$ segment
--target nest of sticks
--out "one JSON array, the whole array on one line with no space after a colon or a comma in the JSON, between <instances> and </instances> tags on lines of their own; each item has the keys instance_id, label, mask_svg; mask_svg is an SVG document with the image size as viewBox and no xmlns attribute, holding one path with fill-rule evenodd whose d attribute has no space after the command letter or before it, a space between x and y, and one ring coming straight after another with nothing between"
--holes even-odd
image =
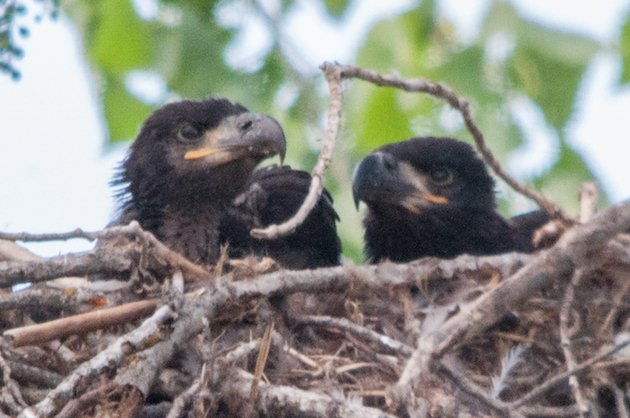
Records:
<instances>
[{"instance_id":1,"label":"nest of sticks","mask_svg":"<svg viewBox=\"0 0 630 418\"><path fill-rule=\"evenodd\" d=\"M281 270L269 259L221 260L215 267L196 266L168 249L135 223L94 233L75 231L67 235L94 238L124 237L115 247L42 259L5 240L1 253L12 260L0 262L0 283L6 289L0 297L0 364L2 380L0 411L9 416L127 416L131 417L284 416L628 416L630 365L628 323L630 316L630 236L618 233L630 228L630 203L610 207L587 223L570 228L552 247L532 255L513 253L487 257L461 256L452 260L424 259L407 264L351 265L303 271ZM28 279L32 286L12 293L10 287Z\"/></svg>"}]
</instances>

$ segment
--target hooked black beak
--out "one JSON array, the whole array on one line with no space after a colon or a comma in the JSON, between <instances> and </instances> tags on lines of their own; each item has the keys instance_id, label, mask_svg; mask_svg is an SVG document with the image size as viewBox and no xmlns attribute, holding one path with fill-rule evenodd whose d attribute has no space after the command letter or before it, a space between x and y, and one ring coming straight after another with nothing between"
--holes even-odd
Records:
<instances>
[{"instance_id":1,"label":"hooked black beak","mask_svg":"<svg viewBox=\"0 0 630 418\"><path fill-rule=\"evenodd\" d=\"M283 163L286 152L286 140L282 128L276 120L268 116L250 112L246 112L235 116L228 118L217 127L205 133L200 147L185 153L184 159L189 160L202 158L218 165L245 157L255 157L261 160L278 154Z\"/></svg>"},{"instance_id":2,"label":"hooked black beak","mask_svg":"<svg viewBox=\"0 0 630 418\"><path fill-rule=\"evenodd\" d=\"M381 196L383 191L400 189L402 186L398 178L398 163L396 159L389 154L381 152L374 152L363 159L357 166L354 171L352 189L354 204L358 211L360 201L369 202Z\"/></svg>"}]
</instances>

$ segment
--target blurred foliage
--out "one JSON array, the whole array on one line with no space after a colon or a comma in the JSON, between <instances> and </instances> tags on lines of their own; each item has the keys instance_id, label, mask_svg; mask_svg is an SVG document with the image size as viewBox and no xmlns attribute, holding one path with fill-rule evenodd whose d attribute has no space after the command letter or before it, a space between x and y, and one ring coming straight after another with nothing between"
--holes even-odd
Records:
<instances>
[{"instance_id":1,"label":"blurred foliage","mask_svg":"<svg viewBox=\"0 0 630 418\"><path fill-rule=\"evenodd\" d=\"M30 33L27 22L25 19L28 9L25 2L16 0L0 0L0 75L5 74L9 75L14 80L18 80L21 76L18 65L15 62L23 57L24 51L20 44L20 39L28 37ZM34 21L39 22L45 15L56 19L58 8L58 0L36 0L35 8L37 9L34 15Z\"/></svg>"},{"instance_id":2,"label":"blurred foliage","mask_svg":"<svg viewBox=\"0 0 630 418\"><path fill-rule=\"evenodd\" d=\"M622 31L620 43L621 43L620 48L623 60L623 69L621 79L622 82L626 83L630 82L630 14L629 12L625 20L625 24L622 29Z\"/></svg>"},{"instance_id":3,"label":"blurred foliage","mask_svg":"<svg viewBox=\"0 0 630 418\"><path fill-rule=\"evenodd\" d=\"M111 142L129 141L152 109L171 96L195 98L221 94L276 117L284 127L290 142L287 160L291 165L310 170L315 161L327 103L327 92L322 75L307 60L302 50L284 30L299 2L291 0L191 0L65 0L61 5L83 35L85 49L99 86ZM423 77L445 83L470 100L478 122L491 148L503 163L516 154L527 139L528 128L520 125L514 104L519 101L533 104L543 115L558 155L542 173L534 173L524 180L540 188L574 214L577 208L576 196L580 183L593 177L591 171L567 140L566 129L574 112L584 74L597 52L610 48L584 36L546 27L522 17L509 1L492 0L476 36L463 40L452 23L438 13L439 0L423 0L399 15L375 22L363 40L353 63L384 72L394 71L408 78ZM342 222L340 228L346 257L361 260L361 226L349 194L352 168L361 157L382 144L420 135L448 135L471 141L459 116L439 99L379 87L360 81L351 81L347 88L344 129L326 185L333 193ZM138 96L130 86L130 74L142 70L162 79L167 90L156 104ZM243 57L234 54L251 22L261 22L269 39ZM342 26L357 5L351 0L319 0L320 7L332 22ZM623 59L622 82L630 82L630 14L620 36L618 50ZM6 17L0 24L0 47L12 45ZM509 215L513 208L504 200L499 206Z\"/></svg>"}]
</instances>

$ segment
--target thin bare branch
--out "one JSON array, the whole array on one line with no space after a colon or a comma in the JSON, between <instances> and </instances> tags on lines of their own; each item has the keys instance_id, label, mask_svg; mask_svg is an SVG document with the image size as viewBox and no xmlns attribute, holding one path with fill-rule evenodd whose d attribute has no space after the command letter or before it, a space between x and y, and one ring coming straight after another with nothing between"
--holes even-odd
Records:
<instances>
[{"instance_id":1,"label":"thin bare branch","mask_svg":"<svg viewBox=\"0 0 630 418\"><path fill-rule=\"evenodd\" d=\"M9 340L14 347L33 344L38 344L55 339L61 339L73 334L81 335L98 329L129 322L148 315L154 311L159 301L157 298L135 302L59 319L40 324L30 325L5 331L2 336Z\"/></svg>"},{"instance_id":2,"label":"thin bare branch","mask_svg":"<svg viewBox=\"0 0 630 418\"><path fill-rule=\"evenodd\" d=\"M334 64L328 64L336 66L343 79L352 78L358 78L380 86L391 87L410 92L422 92L444 100L461 113L467 128L473 138L480 153L493 171L515 190L525 196L534 201L554 218L558 218L569 225L575 222L555 203L542 194L522 184L509 174L500 164L487 145L480 129L474 121L468 100L459 96L451 89L444 84L422 79L403 80L397 75L383 75L373 71L353 66Z\"/></svg>"},{"instance_id":3,"label":"thin bare branch","mask_svg":"<svg viewBox=\"0 0 630 418\"><path fill-rule=\"evenodd\" d=\"M326 132L317 162L311 173L312 178L308 193L303 203L295 215L281 224L270 225L263 229L253 229L250 234L257 239L273 239L290 234L303 222L311 211L315 207L324 187L324 174L332 158L334 149L341 123L341 117L343 94L343 87L340 72L336 65L324 63L320 68L324 73L329 86L330 100Z\"/></svg>"},{"instance_id":4,"label":"thin bare branch","mask_svg":"<svg viewBox=\"0 0 630 418\"><path fill-rule=\"evenodd\" d=\"M95 251L57 256L34 261L14 261L0 262L0 288L8 288L20 283L36 283L50 280L61 277L74 276L82 276L99 273L116 275L130 270L135 262L129 251L122 250L110 251L101 251Z\"/></svg>"},{"instance_id":5,"label":"thin bare branch","mask_svg":"<svg viewBox=\"0 0 630 418\"><path fill-rule=\"evenodd\" d=\"M571 327L571 314L573 310L574 297L576 289L578 288L584 275L583 269L577 269L565 291L565 296L560 311L560 333L561 345L567 367L567 371L573 374L577 366L571 348L571 335L574 334L570 331ZM579 416L583 418L587 417L589 412L589 407L581 388L577 376L574 374L569 377L569 385L572 391L578 408Z\"/></svg>"},{"instance_id":6,"label":"thin bare branch","mask_svg":"<svg viewBox=\"0 0 630 418\"><path fill-rule=\"evenodd\" d=\"M68 376L38 404L24 410L19 416L25 418L35 416L50 416L61 408L67 402L76 396L76 387L82 379L88 379L97 375L106 369L117 366L128 356L134 353L136 349L140 349L147 345L149 341L154 342L156 337L160 335L160 325L172 317L172 312L168 306L164 306L159 309L139 327L120 337L107 348L80 366Z\"/></svg>"},{"instance_id":7,"label":"thin bare branch","mask_svg":"<svg viewBox=\"0 0 630 418\"><path fill-rule=\"evenodd\" d=\"M306 315L291 318L297 322L306 325L314 325L322 327L329 327L339 329L343 331L348 332L360 338L373 343L383 349L407 356L413 354L413 348L401 342L367 328L354 323L344 318L337 318L326 316L312 316Z\"/></svg>"},{"instance_id":8,"label":"thin bare branch","mask_svg":"<svg viewBox=\"0 0 630 418\"><path fill-rule=\"evenodd\" d=\"M262 377L267 361L271 346L273 333L275 324L272 322L268 325L266 327L259 346L259 353L257 358L252 382L250 390L249 402L254 403L258 395L258 385L261 377Z\"/></svg>"},{"instance_id":9,"label":"thin bare branch","mask_svg":"<svg viewBox=\"0 0 630 418\"><path fill-rule=\"evenodd\" d=\"M531 402L544 394L549 390L567 379L571 376L586 371L601 361L611 356L626 347L630 345L630 338L627 338L609 349L579 364L571 371L564 372L549 379L526 394L513 403L509 404L511 407L518 408Z\"/></svg>"},{"instance_id":10,"label":"thin bare branch","mask_svg":"<svg viewBox=\"0 0 630 418\"><path fill-rule=\"evenodd\" d=\"M595 182L587 182L582 184L580 191L580 222L585 223L589 221L596 214L599 201L599 190Z\"/></svg>"},{"instance_id":11,"label":"thin bare branch","mask_svg":"<svg viewBox=\"0 0 630 418\"><path fill-rule=\"evenodd\" d=\"M310 391L301 390L293 387L261 383L259 396L257 405L260 415L269 416L295 416L330 417L334 410L334 416L342 418L389 418L395 417L378 409L339 401L328 396ZM223 383L224 390L231 392L245 401L249 395L249 389L253 376L239 369Z\"/></svg>"},{"instance_id":12,"label":"thin bare branch","mask_svg":"<svg viewBox=\"0 0 630 418\"><path fill-rule=\"evenodd\" d=\"M0 287L9 287L22 282L39 282L65 276L80 276L98 273L119 273L128 271L137 257L133 257L137 250L132 248L124 250L108 250L88 252L23 262L16 261L8 262L0 262ZM150 251L162 264L170 266L174 269L180 269L189 281L208 279L211 275L207 271L166 246L151 233L142 229L137 221L132 221L129 225L110 227L99 231L87 232L80 229L70 232L58 234L4 234L8 237L11 236L16 239L22 239L37 238L34 240L77 237L93 239L110 239L124 236L136 238L141 242L144 249Z\"/></svg>"},{"instance_id":13,"label":"thin bare branch","mask_svg":"<svg viewBox=\"0 0 630 418\"><path fill-rule=\"evenodd\" d=\"M14 233L4 232L0 232L0 239L12 241L34 242L55 241L63 241L73 239L83 239L91 241L104 237L102 231L86 231L80 228L77 228L71 231L58 233L38 233L18 232ZM121 227L113 227L117 229Z\"/></svg>"}]
</instances>

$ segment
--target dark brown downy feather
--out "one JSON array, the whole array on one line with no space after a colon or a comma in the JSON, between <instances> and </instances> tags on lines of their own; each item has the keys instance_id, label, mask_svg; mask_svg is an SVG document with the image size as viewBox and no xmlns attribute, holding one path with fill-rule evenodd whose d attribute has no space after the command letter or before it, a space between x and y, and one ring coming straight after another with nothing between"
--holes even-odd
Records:
<instances>
[{"instance_id":1,"label":"dark brown downy feather","mask_svg":"<svg viewBox=\"0 0 630 418\"><path fill-rule=\"evenodd\" d=\"M249 233L252 228L259 228L285 221L297 212L308 192L311 178L307 172L292 169L288 166L274 166L255 170L244 190L234 201L222 225L222 240L229 243L232 257L239 257L250 254L271 257L286 268L295 269L315 268L335 265L339 264L341 245L336 230L337 215L332 205L332 197L325 189L318 202L303 224L297 228L295 232L285 237L272 240L262 240L251 237Z\"/></svg>"}]
</instances>

